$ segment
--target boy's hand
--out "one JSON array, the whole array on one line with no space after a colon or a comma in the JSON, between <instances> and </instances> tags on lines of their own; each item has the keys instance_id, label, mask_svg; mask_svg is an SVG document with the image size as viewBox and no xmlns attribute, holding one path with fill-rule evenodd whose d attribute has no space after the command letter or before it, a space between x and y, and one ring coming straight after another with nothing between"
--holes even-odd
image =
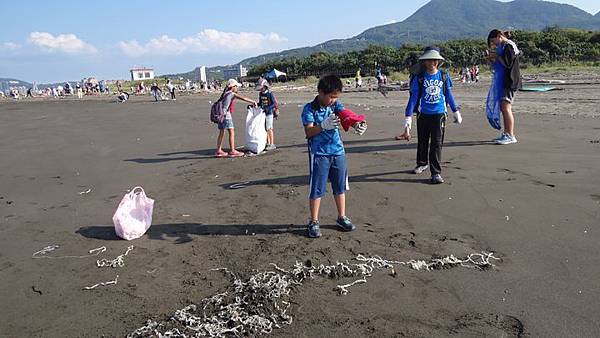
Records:
<instances>
[{"instance_id":1,"label":"boy's hand","mask_svg":"<svg viewBox=\"0 0 600 338\"><path fill-rule=\"evenodd\" d=\"M458 111L454 112L454 123L459 124L463 123L462 122L462 117L460 111L456 110Z\"/></svg>"},{"instance_id":2,"label":"boy's hand","mask_svg":"<svg viewBox=\"0 0 600 338\"><path fill-rule=\"evenodd\" d=\"M340 124L340 120L338 116L334 114L331 114L328 118L323 121L320 126L324 130L333 130L338 128Z\"/></svg>"},{"instance_id":3,"label":"boy's hand","mask_svg":"<svg viewBox=\"0 0 600 338\"><path fill-rule=\"evenodd\" d=\"M366 132L367 128L367 125L365 121L361 122L359 122L355 123L352 127L354 128L356 134L361 135L362 135Z\"/></svg>"},{"instance_id":4,"label":"boy's hand","mask_svg":"<svg viewBox=\"0 0 600 338\"><path fill-rule=\"evenodd\" d=\"M396 137L396 140L403 140L410 141L411 136L410 133L412 122L412 118L411 116L407 116L405 119L404 128L404 133Z\"/></svg>"}]
</instances>

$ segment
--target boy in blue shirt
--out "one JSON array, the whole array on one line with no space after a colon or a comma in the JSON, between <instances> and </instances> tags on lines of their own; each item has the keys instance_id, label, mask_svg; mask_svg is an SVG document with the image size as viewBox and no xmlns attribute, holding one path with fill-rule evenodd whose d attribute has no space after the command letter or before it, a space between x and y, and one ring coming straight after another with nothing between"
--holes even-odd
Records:
<instances>
[{"instance_id":1,"label":"boy in blue shirt","mask_svg":"<svg viewBox=\"0 0 600 338\"><path fill-rule=\"evenodd\" d=\"M328 178L330 180L338 213L337 224L343 231L350 231L355 230L355 226L346 215L345 206L345 191L349 189L348 184L348 176L345 153L339 130L340 118L336 115L344 109L343 105L338 100L343 88L343 84L337 76L329 75L320 79L318 85L318 94L312 102L305 105L302 112L301 117L308 143L309 153L309 170L310 176L309 195L310 220L308 224L308 237L313 238L321 237L320 226L318 218L321 199L326 193L326 186ZM357 134L362 135L367 127L361 127L357 124L355 128Z\"/></svg>"},{"instance_id":2,"label":"boy in blue shirt","mask_svg":"<svg viewBox=\"0 0 600 338\"><path fill-rule=\"evenodd\" d=\"M267 142L266 146L265 151L275 150L276 148L274 141L274 125L273 121L278 115L278 104L276 99L273 93L270 89L270 85L266 79L260 78L257 84L255 89L259 91L259 98L258 103L259 107L263 109L266 117L265 122L265 128L267 132Z\"/></svg>"},{"instance_id":3,"label":"boy in blue shirt","mask_svg":"<svg viewBox=\"0 0 600 338\"><path fill-rule=\"evenodd\" d=\"M446 105L449 105L454 113L454 123L462 124L462 118L452 92L452 82L449 75L437 69L444 59L440 54L439 47L427 47L419 60L421 68L412 78L410 82L410 95L405 114L405 132L396 138L410 140L410 133L413 112L417 111L417 130L418 136L417 165L413 172L419 175L430 167L432 184L440 184L444 182L441 173L441 152L444 136L447 113Z\"/></svg>"}]
</instances>

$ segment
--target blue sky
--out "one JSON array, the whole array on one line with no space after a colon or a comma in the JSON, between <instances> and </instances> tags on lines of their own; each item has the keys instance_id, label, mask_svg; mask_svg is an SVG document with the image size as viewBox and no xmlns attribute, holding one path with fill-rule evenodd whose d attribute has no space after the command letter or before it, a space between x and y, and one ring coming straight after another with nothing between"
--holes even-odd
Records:
<instances>
[{"instance_id":1,"label":"blue sky","mask_svg":"<svg viewBox=\"0 0 600 338\"><path fill-rule=\"evenodd\" d=\"M269 52L317 44L331 39L351 37L371 27L405 19L429 0L397 1L379 1L376 6L364 0L327 1L307 0L294 2L270 0L251 1L231 0L225 2L133 0L127 1L104 0L65 2L31 1L14 2L0 11L0 77L9 77L39 83L78 79L89 76L110 79L128 78L128 70L133 66L153 66L158 74L186 72L201 64L207 66L233 64L247 57ZM600 10L600 0L571 0L556 2L568 3L594 14Z\"/></svg>"}]
</instances>

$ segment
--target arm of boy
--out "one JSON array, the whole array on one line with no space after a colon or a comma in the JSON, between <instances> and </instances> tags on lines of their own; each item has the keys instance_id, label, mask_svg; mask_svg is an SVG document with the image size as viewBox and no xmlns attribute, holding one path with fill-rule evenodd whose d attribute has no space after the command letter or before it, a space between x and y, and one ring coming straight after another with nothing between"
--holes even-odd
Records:
<instances>
[{"instance_id":1,"label":"arm of boy","mask_svg":"<svg viewBox=\"0 0 600 338\"><path fill-rule=\"evenodd\" d=\"M403 140L410 141L411 136L410 132L412 125L412 118L413 112L419 99L419 90L418 86L419 86L418 76L414 76L411 80L410 85L410 91L409 100L405 112L404 133L396 137L396 140Z\"/></svg>"},{"instance_id":2,"label":"arm of boy","mask_svg":"<svg viewBox=\"0 0 600 338\"><path fill-rule=\"evenodd\" d=\"M459 108L454 97L452 90L453 85L450 76L448 75L446 79L446 83L444 84L446 87L446 94L447 96L446 101L450 107L454 114L454 123L461 124L462 122L462 117L460 113Z\"/></svg>"}]
</instances>

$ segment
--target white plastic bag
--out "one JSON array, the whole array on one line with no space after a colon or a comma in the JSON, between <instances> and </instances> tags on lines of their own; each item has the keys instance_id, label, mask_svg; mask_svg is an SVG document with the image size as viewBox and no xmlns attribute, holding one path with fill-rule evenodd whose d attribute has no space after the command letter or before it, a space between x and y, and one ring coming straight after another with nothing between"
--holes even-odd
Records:
<instances>
[{"instance_id":1,"label":"white plastic bag","mask_svg":"<svg viewBox=\"0 0 600 338\"><path fill-rule=\"evenodd\" d=\"M246 134L245 138L246 142L246 149L247 149L256 154L260 154L265 149L266 145L267 137L267 133L265 127L265 121L266 117L262 109L258 107L249 106L247 115L246 120Z\"/></svg>"},{"instance_id":2,"label":"white plastic bag","mask_svg":"<svg viewBox=\"0 0 600 338\"><path fill-rule=\"evenodd\" d=\"M115 231L118 236L126 240L131 240L142 237L151 225L154 200L147 197L142 187L137 186L123 197L113 217L113 222L115 227Z\"/></svg>"}]
</instances>

